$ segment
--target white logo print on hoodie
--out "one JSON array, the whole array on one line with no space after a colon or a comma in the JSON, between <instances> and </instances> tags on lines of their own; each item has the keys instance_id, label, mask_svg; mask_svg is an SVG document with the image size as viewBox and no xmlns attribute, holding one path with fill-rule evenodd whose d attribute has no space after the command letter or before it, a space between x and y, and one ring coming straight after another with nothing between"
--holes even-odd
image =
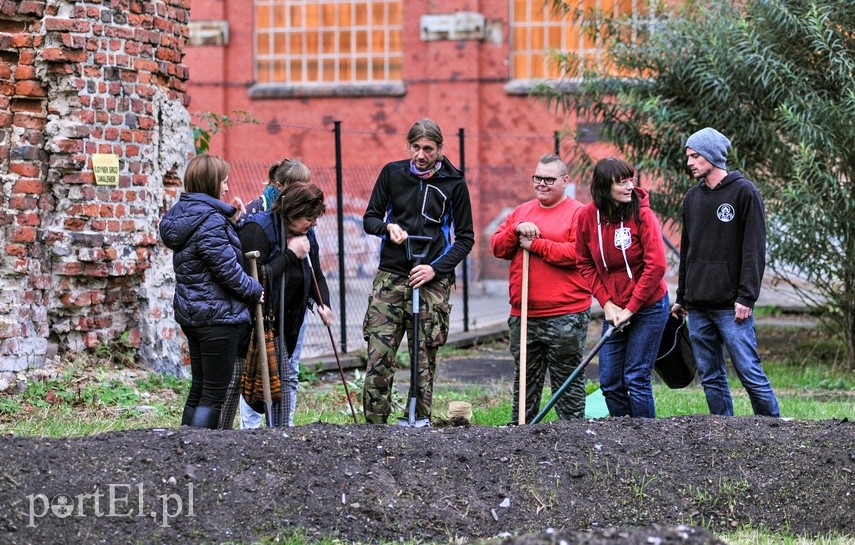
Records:
<instances>
[{"instance_id":1,"label":"white logo print on hoodie","mask_svg":"<svg viewBox=\"0 0 855 545\"><path fill-rule=\"evenodd\" d=\"M617 249L624 251L630 247L631 243L631 232L630 228L621 226L623 227L615 230L614 235L614 244Z\"/></svg>"},{"instance_id":2,"label":"white logo print on hoodie","mask_svg":"<svg viewBox=\"0 0 855 545\"><path fill-rule=\"evenodd\" d=\"M626 249L629 248L632 242L631 237L631 228L623 226L623 221L621 221L621 227L615 230L614 237L614 244L616 248L621 250L623 256L627 274L630 280L633 281L633 275L626 256ZM604 253L603 245L602 228L600 213L599 208L597 212L598 238L599 246L604 268L608 270Z\"/></svg>"}]
</instances>

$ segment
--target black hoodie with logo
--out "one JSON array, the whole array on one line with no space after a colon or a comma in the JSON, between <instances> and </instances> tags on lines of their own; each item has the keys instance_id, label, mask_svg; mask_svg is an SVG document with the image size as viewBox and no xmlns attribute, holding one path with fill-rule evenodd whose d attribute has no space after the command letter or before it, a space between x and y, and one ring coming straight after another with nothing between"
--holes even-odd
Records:
<instances>
[{"instance_id":1,"label":"black hoodie with logo","mask_svg":"<svg viewBox=\"0 0 855 545\"><path fill-rule=\"evenodd\" d=\"M735 302L753 308L759 296L766 260L766 240L764 204L757 188L738 171L732 171L716 187L711 188L702 180L688 191L684 200L682 217L683 221L678 288L676 302L690 309L732 309Z\"/></svg>"}]
</instances>

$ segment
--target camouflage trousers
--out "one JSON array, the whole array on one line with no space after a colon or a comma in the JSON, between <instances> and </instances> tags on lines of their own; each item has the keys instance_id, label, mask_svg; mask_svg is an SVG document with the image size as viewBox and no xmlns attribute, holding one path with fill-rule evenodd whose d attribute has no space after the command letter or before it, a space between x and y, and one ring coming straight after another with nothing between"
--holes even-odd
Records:
<instances>
[{"instance_id":1,"label":"camouflage trousers","mask_svg":"<svg viewBox=\"0 0 855 545\"><path fill-rule=\"evenodd\" d=\"M368 358L363 393L363 409L366 422L372 424L385 424L392 411L392 394L397 352L406 331L408 339L409 353L413 354L413 342L412 289L407 284L407 277L379 271L374 280L373 287L363 324L363 335L368 344L367 350ZM434 279L419 289L419 350L416 418L430 418L437 349L445 344L448 334L450 310L449 300L454 280L450 277Z\"/></svg>"},{"instance_id":2,"label":"camouflage trousers","mask_svg":"<svg viewBox=\"0 0 855 545\"><path fill-rule=\"evenodd\" d=\"M583 312L543 318L529 318L527 336L525 422L531 422L539 411L546 372L549 371L551 391L556 392L581 362L583 355L590 317L590 309ZM583 418L585 409L585 376L581 372L554 406L560 419ZM510 333L509 346L515 361L515 371L511 423L518 423L520 374L521 317L511 316L508 321Z\"/></svg>"}]
</instances>

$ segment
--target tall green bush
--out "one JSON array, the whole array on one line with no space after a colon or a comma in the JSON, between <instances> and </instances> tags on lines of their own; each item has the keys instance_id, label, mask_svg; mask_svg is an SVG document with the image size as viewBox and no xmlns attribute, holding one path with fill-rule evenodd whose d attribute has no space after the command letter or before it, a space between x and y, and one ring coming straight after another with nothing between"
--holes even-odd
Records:
<instances>
[{"instance_id":1,"label":"tall green bush","mask_svg":"<svg viewBox=\"0 0 855 545\"><path fill-rule=\"evenodd\" d=\"M646 20L616 19L608 14L578 11L583 2L551 2L563 6L568 17L588 17L587 29L606 47L611 75L586 66L571 53L559 52L553 58L573 77L581 65L584 75L577 85L541 85L534 91L553 107L584 120L600 123L602 138L616 145L621 154L638 165L644 177L661 179L663 188L652 195L653 207L667 220L679 223L682 197L693 182L685 166L684 143L689 134L708 125L717 128L734 142L727 168L740 170L760 188L767 207L769 266L781 280L792 285L805 302L821 309L817 316L831 324L846 344L848 367L855 369L855 156L855 12L849 0L746 0L742 2L703 2L688 0L670 6L654 3ZM580 146L573 162L581 169L589 169L591 160Z\"/></svg>"}]
</instances>

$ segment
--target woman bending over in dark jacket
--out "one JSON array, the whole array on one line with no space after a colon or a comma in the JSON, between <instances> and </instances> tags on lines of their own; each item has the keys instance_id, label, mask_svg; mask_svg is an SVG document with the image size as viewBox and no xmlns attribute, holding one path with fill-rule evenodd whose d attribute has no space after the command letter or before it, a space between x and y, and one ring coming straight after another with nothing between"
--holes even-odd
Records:
<instances>
[{"instance_id":1,"label":"woman bending over in dark jacket","mask_svg":"<svg viewBox=\"0 0 855 545\"><path fill-rule=\"evenodd\" d=\"M273 328L279 373L284 392L283 399L274 400L273 421L275 426L288 425L293 408L287 385L292 378L288 360L294 352L310 299L316 302L319 316L326 325L332 325L333 315L329 305L329 290L320 266L318 242L312 229L317 223L317 219L325 210L323 191L312 183L296 182L285 187L273 205L271 210L250 216L239 232L244 251L260 251L258 261L263 284L267 293L265 315L274 317L267 325ZM316 281L323 300L318 301L314 286ZM253 407L258 413L263 407Z\"/></svg>"},{"instance_id":2,"label":"woman bending over in dark jacket","mask_svg":"<svg viewBox=\"0 0 855 545\"><path fill-rule=\"evenodd\" d=\"M241 341L247 339L251 322L249 306L262 299L262 286L244 272L240 241L230 220L238 215L236 209L222 200L228 189L228 164L220 158L201 154L189 162L184 178L184 193L161 220L160 235L165 245L174 252L173 263L176 279L174 302L175 317L187 339L190 356L192 381L180 424L216 429Z\"/></svg>"}]
</instances>

